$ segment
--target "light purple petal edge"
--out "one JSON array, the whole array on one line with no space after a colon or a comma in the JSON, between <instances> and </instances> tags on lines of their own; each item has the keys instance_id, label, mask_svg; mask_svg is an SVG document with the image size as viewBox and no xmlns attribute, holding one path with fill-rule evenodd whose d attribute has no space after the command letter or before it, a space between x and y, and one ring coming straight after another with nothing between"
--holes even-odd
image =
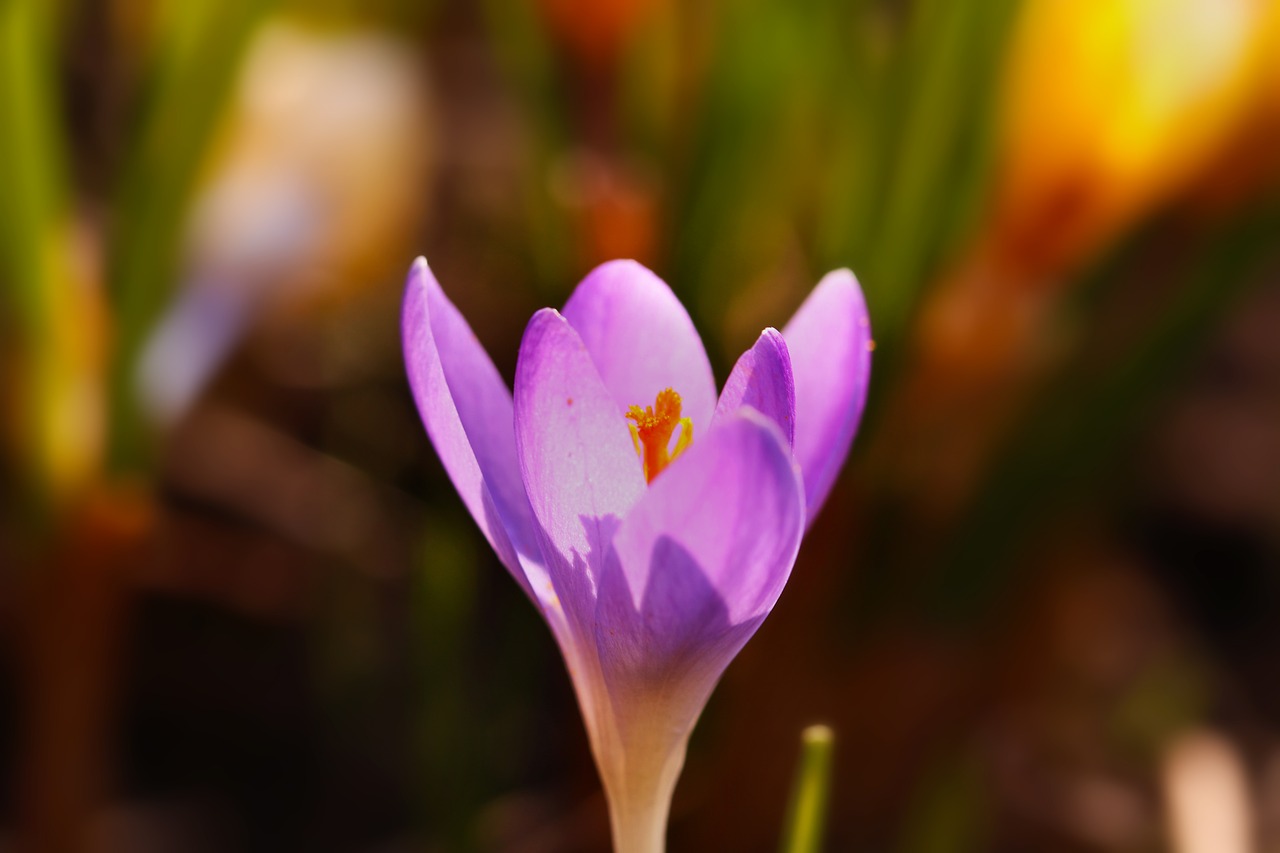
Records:
<instances>
[{"instance_id":1,"label":"light purple petal edge","mask_svg":"<svg viewBox=\"0 0 1280 853\"><path fill-rule=\"evenodd\" d=\"M782 331L791 357L796 397L795 456L804 477L808 524L812 521L825 501L848 454L864 409L870 375L872 342L870 323L863 294L854 274L846 268L827 273Z\"/></svg>"},{"instance_id":2,"label":"light purple petal edge","mask_svg":"<svg viewBox=\"0 0 1280 853\"><path fill-rule=\"evenodd\" d=\"M594 608L596 576L617 526L646 491L643 471L624 418L601 379L579 335L557 311L543 308L531 318L521 344L516 373L514 402L516 446L526 491L544 537L544 552L553 582L566 608L580 617Z\"/></svg>"},{"instance_id":3,"label":"light purple petal edge","mask_svg":"<svg viewBox=\"0 0 1280 853\"><path fill-rule=\"evenodd\" d=\"M444 294L424 258L418 258L409 272L402 308L402 338L407 376L421 419L443 465L465 505L508 570L536 603L541 600L530 585L541 569L533 517L526 500L516 455L511 395L489 357L460 313Z\"/></svg>"},{"instance_id":4,"label":"light purple petal edge","mask_svg":"<svg viewBox=\"0 0 1280 853\"><path fill-rule=\"evenodd\" d=\"M796 402L792 368L786 342L780 332L768 327L761 334L754 345L740 357L732 370L719 399L713 421L713 426L743 406L750 406L774 421L786 438L789 447L794 447Z\"/></svg>"}]
</instances>

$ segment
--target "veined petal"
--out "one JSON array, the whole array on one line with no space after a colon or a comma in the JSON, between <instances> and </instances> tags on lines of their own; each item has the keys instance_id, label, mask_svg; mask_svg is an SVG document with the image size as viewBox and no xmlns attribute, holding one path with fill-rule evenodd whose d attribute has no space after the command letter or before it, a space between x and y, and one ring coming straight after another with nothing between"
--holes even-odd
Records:
<instances>
[{"instance_id":1,"label":"veined petal","mask_svg":"<svg viewBox=\"0 0 1280 853\"><path fill-rule=\"evenodd\" d=\"M783 437L772 421L747 407L726 418L655 482L618 529L603 569L596 612L596 641L622 744L648 743L651 750L665 737L670 749L682 745L721 673L770 612L790 575L804 528L803 489Z\"/></svg>"},{"instance_id":2,"label":"veined petal","mask_svg":"<svg viewBox=\"0 0 1280 853\"><path fill-rule=\"evenodd\" d=\"M526 493L546 538L544 548L560 596L571 595L574 612L594 604L596 576L617 526L646 490L645 479L624 418L576 331L554 309L542 309L531 318L522 342L517 365L514 401L516 442Z\"/></svg>"},{"instance_id":3,"label":"veined petal","mask_svg":"<svg viewBox=\"0 0 1280 853\"><path fill-rule=\"evenodd\" d=\"M785 340L776 329L766 328L755 344L738 359L721 393L713 420L713 426L743 406L750 406L774 421L787 439L788 446L794 446L795 426L795 391L790 359Z\"/></svg>"},{"instance_id":4,"label":"veined petal","mask_svg":"<svg viewBox=\"0 0 1280 853\"><path fill-rule=\"evenodd\" d=\"M795 456L803 474L808 524L813 520L825 500L848 453L865 405L870 372L872 337L865 301L855 275L846 268L827 273L782 331L789 350L794 377L796 402Z\"/></svg>"},{"instance_id":5,"label":"veined petal","mask_svg":"<svg viewBox=\"0 0 1280 853\"><path fill-rule=\"evenodd\" d=\"M530 596L545 608L548 594L536 534L536 525L522 484L516 452L512 397L496 368L460 313L444 294L424 258L417 259L409 273L402 311L402 338L407 373L417 408L443 465L463 501L503 563Z\"/></svg>"},{"instance_id":6,"label":"veined petal","mask_svg":"<svg viewBox=\"0 0 1280 853\"><path fill-rule=\"evenodd\" d=\"M634 261L611 261L596 268L580 283L564 307L563 315L581 337L605 384L623 411L630 405L652 405L658 392L670 387L682 396L683 414L691 419L696 437L708 428L716 401L715 380L703 344L687 312L668 286L652 272Z\"/></svg>"}]
</instances>

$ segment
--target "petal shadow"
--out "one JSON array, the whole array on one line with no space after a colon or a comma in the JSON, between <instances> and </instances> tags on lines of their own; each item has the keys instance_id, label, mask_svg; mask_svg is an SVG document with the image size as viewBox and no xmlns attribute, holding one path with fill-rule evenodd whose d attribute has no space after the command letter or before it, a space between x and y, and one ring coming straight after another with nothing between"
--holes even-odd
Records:
<instances>
[{"instance_id":1,"label":"petal shadow","mask_svg":"<svg viewBox=\"0 0 1280 853\"><path fill-rule=\"evenodd\" d=\"M637 608L624 572L614 551L602 570L597 610L596 639L603 675L623 739L629 730L638 726L650 731L655 726L669 734L673 743L682 742L693 727L723 671L764 621L764 611L734 623L726 602L688 549L667 535L654 542L648 578L640 604Z\"/></svg>"}]
</instances>

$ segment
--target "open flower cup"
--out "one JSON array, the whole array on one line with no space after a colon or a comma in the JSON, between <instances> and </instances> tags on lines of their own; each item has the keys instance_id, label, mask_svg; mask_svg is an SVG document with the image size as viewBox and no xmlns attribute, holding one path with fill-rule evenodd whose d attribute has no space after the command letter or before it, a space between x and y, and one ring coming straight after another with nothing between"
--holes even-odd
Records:
<instances>
[{"instance_id":1,"label":"open flower cup","mask_svg":"<svg viewBox=\"0 0 1280 853\"><path fill-rule=\"evenodd\" d=\"M826 276L781 333L767 328L737 363L719 396L705 349L686 311L666 284L638 263L617 260L598 267L580 284L561 312L546 308L534 314L524 334L516 366L514 397L457 308L448 300L425 261L419 258L409 274L402 326L408 375L419 411L447 473L495 552L547 621L560 647L577 694L607 797L617 851L661 851L670 802L693 726L724 669L772 610L791 572L803 533L822 505L847 454L863 410L870 365L870 330L863 298L853 273L842 269Z\"/></svg>"}]
</instances>

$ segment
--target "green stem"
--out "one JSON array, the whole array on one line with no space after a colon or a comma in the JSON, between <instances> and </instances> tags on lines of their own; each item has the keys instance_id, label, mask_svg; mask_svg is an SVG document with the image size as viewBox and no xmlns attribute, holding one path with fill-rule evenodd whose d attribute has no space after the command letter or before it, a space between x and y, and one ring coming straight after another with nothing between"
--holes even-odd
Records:
<instances>
[{"instance_id":1,"label":"green stem","mask_svg":"<svg viewBox=\"0 0 1280 853\"><path fill-rule=\"evenodd\" d=\"M816 853L821 847L830 784L834 738L833 730L823 724L806 727L802 734L802 750L787 815L786 827L780 849L782 853Z\"/></svg>"}]
</instances>

